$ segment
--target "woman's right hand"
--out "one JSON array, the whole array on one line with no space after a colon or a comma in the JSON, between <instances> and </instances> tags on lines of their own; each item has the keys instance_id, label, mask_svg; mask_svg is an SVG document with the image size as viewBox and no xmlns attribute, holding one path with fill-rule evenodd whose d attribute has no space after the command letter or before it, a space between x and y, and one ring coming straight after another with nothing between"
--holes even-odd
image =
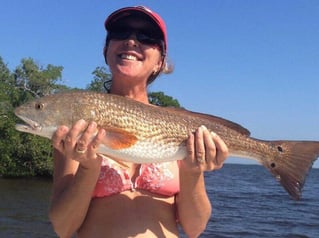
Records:
<instances>
[{"instance_id":1,"label":"woman's right hand","mask_svg":"<svg viewBox=\"0 0 319 238\"><path fill-rule=\"evenodd\" d=\"M87 168L96 165L96 162L100 165L101 157L97 155L97 150L102 140L105 135L105 130L103 129L98 130L96 122L87 123L85 120L81 119L74 124L71 129L65 126L61 126L57 129L52 138L52 143L54 148L64 155L66 159L71 159L79 162L82 167Z\"/></svg>"}]
</instances>

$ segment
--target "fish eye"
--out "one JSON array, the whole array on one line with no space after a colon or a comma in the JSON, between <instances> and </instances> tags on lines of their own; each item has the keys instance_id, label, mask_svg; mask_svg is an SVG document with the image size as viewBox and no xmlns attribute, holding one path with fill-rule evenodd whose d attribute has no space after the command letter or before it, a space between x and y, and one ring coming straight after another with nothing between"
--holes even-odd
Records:
<instances>
[{"instance_id":1,"label":"fish eye","mask_svg":"<svg viewBox=\"0 0 319 238\"><path fill-rule=\"evenodd\" d=\"M36 103L35 105L35 109L40 110L42 110L44 108L44 104L42 103Z\"/></svg>"}]
</instances>

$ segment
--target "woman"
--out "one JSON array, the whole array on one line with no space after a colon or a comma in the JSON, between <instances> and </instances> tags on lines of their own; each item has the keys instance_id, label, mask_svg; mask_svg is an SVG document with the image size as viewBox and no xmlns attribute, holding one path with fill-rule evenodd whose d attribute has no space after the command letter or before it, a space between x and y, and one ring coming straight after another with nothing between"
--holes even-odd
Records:
<instances>
[{"instance_id":1,"label":"woman","mask_svg":"<svg viewBox=\"0 0 319 238\"><path fill-rule=\"evenodd\" d=\"M228 150L224 142L215 134L211 133L203 126L197 129L195 133L190 132L187 143L188 155L184 160L157 164L137 164L121 162L95 153L106 131L100 129L97 135L93 136L97 126L94 122L87 122L80 120L70 128L63 126L59 127L52 139L54 150L54 182L52 200L50 211L50 218L55 230L60 237L70 237L75 233L80 237L148 237L178 237L178 222L189 237L197 237L205 228L211 214L211 205L206 193L203 172L220 168L228 154ZM131 98L144 103L148 104L147 85L153 81L166 67L167 40L165 24L159 15L144 7L125 7L114 12L106 19L105 26L108 33L104 50L104 56L112 74L111 93Z\"/></svg>"}]
</instances>

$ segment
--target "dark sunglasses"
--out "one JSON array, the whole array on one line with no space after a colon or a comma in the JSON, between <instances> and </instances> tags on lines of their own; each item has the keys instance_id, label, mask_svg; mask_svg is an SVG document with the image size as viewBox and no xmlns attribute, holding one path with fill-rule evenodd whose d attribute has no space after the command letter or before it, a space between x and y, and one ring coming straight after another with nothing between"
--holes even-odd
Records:
<instances>
[{"instance_id":1,"label":"dark sunglasses","mask_svg":"<svg viewBox=\"0 0 319 238\"><path fill-rule=\"evenodd\" d=\"M115 30L111 30L108 34L109 41L110 40L126 40L133 34L135 35L137 40L141 43L147 45L158 45L162 47L163 43L163 41L158 37L154 38L152 32L142 31L144 30L128 29L117 29Z\"/></svg>"}]
</instances>

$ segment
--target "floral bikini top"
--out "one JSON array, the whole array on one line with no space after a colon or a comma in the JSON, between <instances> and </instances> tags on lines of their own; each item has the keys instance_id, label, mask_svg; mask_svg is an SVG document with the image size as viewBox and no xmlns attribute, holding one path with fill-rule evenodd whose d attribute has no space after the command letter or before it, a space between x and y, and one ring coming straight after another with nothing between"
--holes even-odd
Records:
<instances>
[{"instance_id":1,"label":"floral bikini top","mask_svg":"<svg viewBox=\"0 0 319 238\"><path fill-rule=\"evenodd\" d=\"M118 163L110 159L103 157L100 174L95 188L92 197L103 197L108 196L119 193L123 191L130 190L141 189L145 190L162 195L168 196L172 196L179 192L179 173L178 166L176 161L160 163L142 164L139 170L139 174L135 180L135 182L132 181L126 168L121 167Z\"/></svg>"}]
</instances>

